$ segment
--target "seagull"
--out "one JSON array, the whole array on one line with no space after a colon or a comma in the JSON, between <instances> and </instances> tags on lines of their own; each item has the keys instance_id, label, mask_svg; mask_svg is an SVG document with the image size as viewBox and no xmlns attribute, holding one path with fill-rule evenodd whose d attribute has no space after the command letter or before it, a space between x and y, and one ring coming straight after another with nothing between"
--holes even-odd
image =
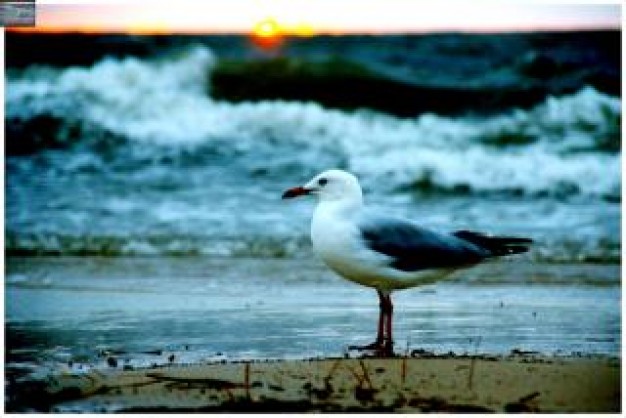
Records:
<instances>
[{"instance_id":1,"label":"seagull","mask_svg":"<svg viewBox=\"0 0 626 418\"><path fill-rule=\"evenodd\" d=\"M310 235L314 251L328 267L347 280L375 289L379 299L379 313L377 337L373 343L351 349L370 350L382 357L393 357L392 321L393 309L391 292L438 282L456 270L470 267L493 258L526 252L533 240L526 238L490 236L466 230L455 231L449 234L432 231L405 219L373 213L364 206L362 189L357 178L352 173L332 168L317 175L304 185L287 189L281 197L287 199L308 195L316 196L318 201L312 217Z\"/></svg>"}]
</instances>

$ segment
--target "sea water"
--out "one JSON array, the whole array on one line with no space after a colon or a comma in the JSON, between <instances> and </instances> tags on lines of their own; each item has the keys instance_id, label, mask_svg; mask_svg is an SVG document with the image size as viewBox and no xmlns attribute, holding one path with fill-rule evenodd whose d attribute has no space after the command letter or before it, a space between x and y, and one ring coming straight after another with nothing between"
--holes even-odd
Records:
<instances>
[{"instance_id":1,"label":"sea water","mask_svg":"<svg viewBox=\"0 0 626 418\"><path fill-rule=\"evenodd\" d=\"M372 291L344 282L326 270L311 252L307 231L314 201L280 201L284 189L302 184L319 171L335 167L350 170L361 179L367 205L441 231L461 229L529 237L536 241L531 252L495 267L474 270L438 287L400 292L396 295L397 346L440 350L503 352L516 348L543 351L618 353L620 337L620 248L621 153L620 147L621 99L586 85L568 94L550 95L532 108L510 107L489 115L471 114L448 116L428 113L402 118L369 110L341 111L310 102L266 101L230 103L211 97L210 73L221 57L207 45L194 45L149 57L103 57L86 66L28 66L7 72L5 104L8 138L6 165L6 323L9 361L95 360L101 352L139 353L168 351L208 355L275 357L339 354L350 344L373 338L378 304Z\"/></svg>"}]
</instances>

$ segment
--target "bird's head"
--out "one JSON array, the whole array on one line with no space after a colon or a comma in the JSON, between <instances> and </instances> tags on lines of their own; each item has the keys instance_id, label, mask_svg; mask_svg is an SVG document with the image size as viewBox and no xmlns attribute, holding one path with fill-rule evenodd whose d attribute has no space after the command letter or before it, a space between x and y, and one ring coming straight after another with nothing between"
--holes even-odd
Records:
<instances>
[{"instance_id":1,"label":"bird's head","mask_svg":"<svg viewBox=\"0 0 626 418\"><path fill-rule=\"evenodd\" d=\"M342 170L332 169L323 172L317 175L304 185L289 189L282 194L283 199L293 198L304 195L316 195L320 201L343 200L362 200L362 191L357 178L352 174Z\"/></svg>"}]
</instances>

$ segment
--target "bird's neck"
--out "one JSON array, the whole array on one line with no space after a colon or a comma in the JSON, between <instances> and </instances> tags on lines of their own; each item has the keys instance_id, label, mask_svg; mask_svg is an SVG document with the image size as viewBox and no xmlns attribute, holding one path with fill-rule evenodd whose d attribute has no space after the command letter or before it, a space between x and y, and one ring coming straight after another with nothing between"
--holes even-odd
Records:
<instances>
[{"instance_id":1,"label":"bird's neck","mask_svg":"<svg viewBox=\"0 0 626 418\"><path fill-rule=\"evenodd\" d=\"M355 196L354 198L348 199L329 199L321 200L318 204L315 211L315 215L322 214L325 216L330 216L334 218L349 218L355 215L363 206L363 200L362 196Z\"/></svg>"}]
</instances>

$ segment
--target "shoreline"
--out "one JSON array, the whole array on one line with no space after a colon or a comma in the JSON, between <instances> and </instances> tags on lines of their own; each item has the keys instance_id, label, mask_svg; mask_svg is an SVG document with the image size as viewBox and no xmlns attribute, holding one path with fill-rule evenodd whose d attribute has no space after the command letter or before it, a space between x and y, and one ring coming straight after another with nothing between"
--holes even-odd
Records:
<instances>
[{"instance_id":1,"label":"shoreline","mask_svg":"<svg viewBox=\"0 0 626 418\"><path fill-rule=\"evenodd\" d=\"M618 265L551 265L519 262L489 265L471 271L460 280L413 292L399 292L395 301L398 308L396 349L402 356L389 359L347 358L344 346L370 340L377 312L371 293L330 275L314 260L247 258L202 258L10 257L7 262L7 357L5 361L5 411L10 412L509 412L618 412L621 408L621 366Z\"/></svg>"},{"instance_id":2,"label":"shoreline","mask_svg":"<svg viewBox=\"0 0 626 418\"><path fill-rule=\"evenodd\" d=\"M508 356L436 354L423 351L414 352L411 356L387 358L321 358L297 360L259 360L166 365L132 369L124 368L93 369L83 374L64 372L38 380L9 384L5 409L9 412L277 412L619 412L621 408L621 358L595 355L547 356L514 350Z\"/></svg>"}]
</instances>

